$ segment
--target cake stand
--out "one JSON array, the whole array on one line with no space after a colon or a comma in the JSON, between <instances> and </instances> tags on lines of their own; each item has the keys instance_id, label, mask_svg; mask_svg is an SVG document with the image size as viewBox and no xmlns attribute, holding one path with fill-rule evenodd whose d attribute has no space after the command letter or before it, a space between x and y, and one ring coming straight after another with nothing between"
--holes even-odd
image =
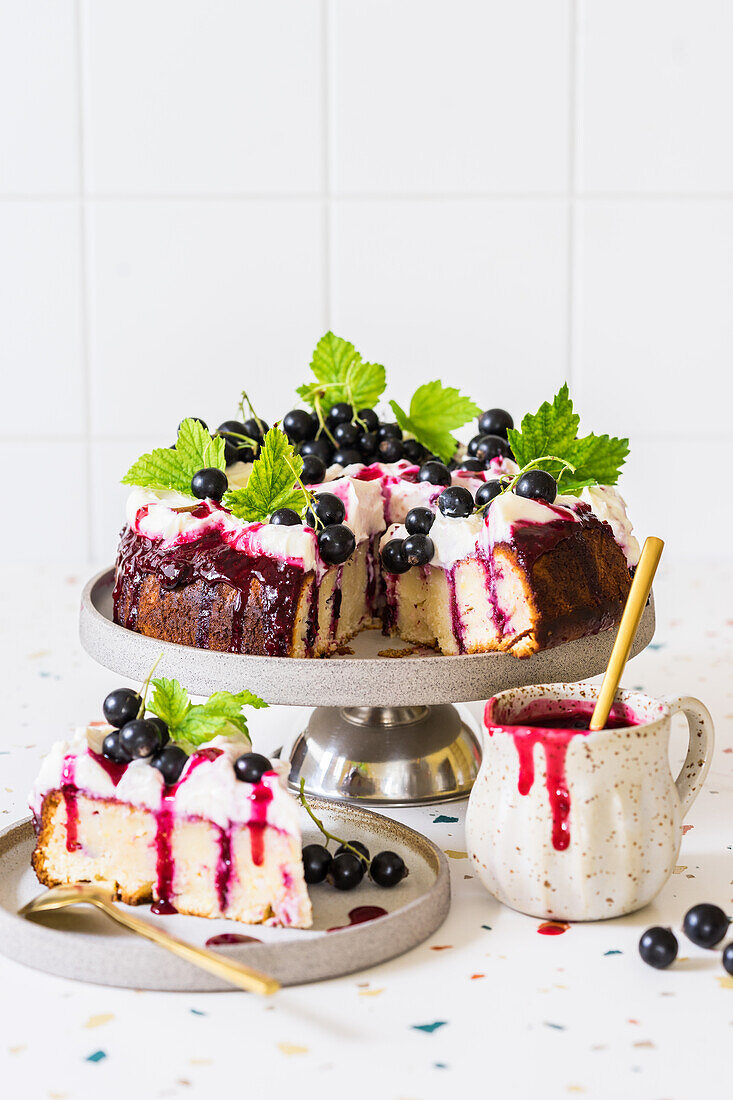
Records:
<instances>
[{"instance_id":1,"label":"cake stand","mask_svg":"<svg viewBox=\"0 0 733 1100\"><path fill-rule=\"evenodd\" d=\"M99 663L130 679L142 681L162 653L156 674L178 679L192 694L207 695L215 691L249 689L271 704L316 708L290 751L290 784L296 788L303 777L307 793L323 797L355 800L365 804L394 806L446 801L466 797L477 775L481 754L478 738L452 704L486 699L500 690L531 684L582 680L605 670L615 636L614 629L573 641L525 659L497 653L443 656L416 650L375 630L364 631L348 645L348 652L325 659L250 656L184 646L142 636L112 622L113 569L106 569L90 580L83 591L80 618L80 638L86 652ZM651 597L632 648L632 657L648 645L655 630L654 604Z\"/></svg>"}]
</instances>

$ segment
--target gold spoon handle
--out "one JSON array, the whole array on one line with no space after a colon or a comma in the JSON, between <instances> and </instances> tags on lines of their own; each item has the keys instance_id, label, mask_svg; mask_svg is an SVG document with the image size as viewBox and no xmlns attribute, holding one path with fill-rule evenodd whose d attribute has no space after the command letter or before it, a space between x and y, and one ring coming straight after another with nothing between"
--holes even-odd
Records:
<instances>
[{"instance_id":1,"label":"gold spoon handle","mask_svg":"<svg viewBox=\"0 0 733 1100\"><path fill-rule=\"evenodd\" d=\"M607 668L589 726L591 731L603 729L607 721L631 648L642 615L648 598L664 545L662 540L653 536L646 539L632 583Z\"/></svg>"},{"instance_id":2,"label":"gold spoon handle","mask_svg":"<svg viewBox=\"0 0 733 1100\"><path fill-rule=\"evenodd\" d=\"M192 945L131 914L125 913L112 904L96 898L93 903L118 924L148 939L187 961L244 990L262 995L271 995L280 988L280 983L264 974L220 955L214 951Z\"/></svg>"}]
</instances>

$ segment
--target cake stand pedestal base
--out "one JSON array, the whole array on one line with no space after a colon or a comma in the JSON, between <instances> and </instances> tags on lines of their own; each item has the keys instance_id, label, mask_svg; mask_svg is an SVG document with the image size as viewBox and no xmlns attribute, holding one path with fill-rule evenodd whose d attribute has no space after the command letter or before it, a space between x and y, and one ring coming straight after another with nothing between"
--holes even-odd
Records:
<instances>
[{"instance_id":1,"label":"cake stand pedestal base","mask_svg":"<svg viewBox=\"0 0 733 1100\"><path fill-rule=\"evenodd\" d=\"M306 793L332 799L348 799L367 804L393 806L441 802L467 797L478 773L482 752L476 736L452 705L376 707L318 707L311 716L308 726L295 742L290 755L289 785L297 790L304 779Z\"/></svg>"}]
</instances>

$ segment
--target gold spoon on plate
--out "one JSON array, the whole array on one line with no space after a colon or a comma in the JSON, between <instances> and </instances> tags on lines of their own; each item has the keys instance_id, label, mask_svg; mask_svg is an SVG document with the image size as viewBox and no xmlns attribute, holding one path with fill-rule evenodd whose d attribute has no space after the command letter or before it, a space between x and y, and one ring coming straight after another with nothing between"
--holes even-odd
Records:
<instances>
[{"instance_id":1,"label":"gold spoon on plate","mask_svg":"<svg viewBox=\"0 0 733 1100\"><path fill-rule=\"evenodd\" d=\"M210 950L190 944L164 931L158 927L120 909L113 902L111 893L103 887L89 884L72 884L52 887L19 909L19 915L26 918L44 912L85 904L96 907L118 924L148 939L183 959L244 990L262 995L271 995L280 988L280 983L268 976Z\"/></svg>"}]
</instances>

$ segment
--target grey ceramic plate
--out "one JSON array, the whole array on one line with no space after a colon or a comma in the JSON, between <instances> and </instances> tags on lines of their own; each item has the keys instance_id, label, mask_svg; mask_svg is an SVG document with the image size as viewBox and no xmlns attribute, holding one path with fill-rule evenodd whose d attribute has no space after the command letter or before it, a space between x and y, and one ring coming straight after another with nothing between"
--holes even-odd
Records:
<instances>
[{"instance_id":1,"label":"grey ceramic plate","mask_svg":"<svg viewBox=\"0 0 733 1100\"><path fill-rule=\"evenodd\" d=\"M400 658L378 656L380 650L405 648L401 642L383 637L379 630L364 631L350 643L353 654L322 659L304 659L251 656L207 650L163 642L133 632L112 622L112 569L102 571L86 585L81 599L80 634L83 647L97 662L133 680L143 681L157 656L163 654L156 674L176 678L193 693L201 695L224 689L236 691L245 686L271 703L306 706L406 706L485 699L503 689L537 683L581 680L605 671L615 636L615 629L577 640L524 659L498 653L443 656L429 652ZM653 599L646 608L632 650L632 656L646 647L653 637L655 623Z\"/></svg>"},{"instance_id":2,"label":"grey ceramic plate","mask_svg":"<svg viewBox=\"0 0 733 1100\"><path fill-rule=\"evenodd\" d=\"M411 873L394 889L381 889L366 880L352 892L342 893L325 884L309 887L315 919L311 930L282 929L177 915L154 917L147 906L134 907L133 912L198 945L219 934L250 935L260 942L220 946L214 948L278 979L285 986L336 977L361 970L400 955L427 939L443 922L450 907L450 880L446 856L431 842L410 828L360 807L309 799L326 828L338 835L364 840L372 853L387 848L401 854ZM178 991L217 991L232 987L118 926L86 906L29 921L17 916L17 910L42 890L29 864L36 837L29 819L0 832L0 952L17 962L63 977L113 986ZM379 906L388 915L349 926L350 911L362 906ZM304 843L318 842L320 834L303 812Z\"/></svg>"}]
</instances>

